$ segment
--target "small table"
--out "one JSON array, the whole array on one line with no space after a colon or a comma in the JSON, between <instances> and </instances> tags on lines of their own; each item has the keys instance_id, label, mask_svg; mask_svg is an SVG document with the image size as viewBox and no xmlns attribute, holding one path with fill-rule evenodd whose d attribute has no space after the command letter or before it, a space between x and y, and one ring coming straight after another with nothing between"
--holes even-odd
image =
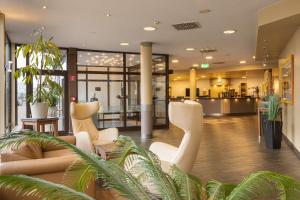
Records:
<instances>
[{"instance_id":1,"label":"small table","mask_svg":"<svg viewBox=\"0 0 300 200\"><path fill-rule=\"evenodd\" d=\"M50 118L39 119L35 118L25 118L21 119L22 123L22 129L25 129L27 125L28 126L33 126L34 130L38 132L45 132L45 125L49 124L54 126L53 134L54 136L58 136L58 118L56 117L52 117Z\"/></svg>"},{"instance_id":2,"label":"small table","mask_svg":"<svg viewBox=\"0 0 300 200\"><path fill-rule=\"evenodd\" d=\"M114 143L108 143L110 144L97 145L95 146L96 154L97 154L102 158L105 160L109 160L113 158L114 157L111 153L117 149L117 145Z\"/></svg>"}]
</instances>

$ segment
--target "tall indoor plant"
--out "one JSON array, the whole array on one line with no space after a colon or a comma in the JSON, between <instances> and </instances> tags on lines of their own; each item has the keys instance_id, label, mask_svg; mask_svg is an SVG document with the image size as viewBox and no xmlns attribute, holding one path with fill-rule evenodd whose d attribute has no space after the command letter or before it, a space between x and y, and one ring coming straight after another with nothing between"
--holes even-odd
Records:
<instances>
[{"instance_id":1,"label":"tall indoor plant","mask_svg":"<svg viewBox=\"0 0 300 200\"><path fill-rule=\"evenodd\" d=\"M162 171L158 157L150 151L135 143L129 138L120 136L116 143L121 146L117 152L120 152L119 158L115 160L107 161L96 155L80 150L75 146L51 135L34 132L24 132L13 133L0 141L0 151L7 148L18 147L24 142L42 145L52 144L67 148L78 156L78 162L73 163L66 172L65 177L65 184L72 188L31 177L19 175L0 176L0 188L13 190L25 196L34 196L44 199L87 200L91 200L92 198L82 193L86 189L90 182L96 179L100 179L104 181L107 188L112 188L118 191L120 195L133 200L150 200L154 199L171 200L199 200L203 199L212 200L240 200L267 199L296 200L300 199L300 182L293 178L280 174L267 171L263 171L252 174L237 185L231 184L224 184L215 180L209 181L206 185L202 185L198 178L185 173L180 170L175 166L172 166L171 173L168 174ZM139 175L132 175L139 171ZM102 197L103 200L113 198L109 198ZM152 189L147 188L148 185Z\"/></svg>"},{"instance_id":2,"label":"tall indoor plant","mask_svg":"<svg viewBox=\"0 0 300 200\"><path fill-rule=\"evenodd\" d=\"M274 94L269 96L268 95L268 100L266 105L267 109L267 111L264 116L263 131L266 147L272 149L279 149L281 148L282 134L282 130L281 111L282 113L281 104L281 100L279 95Z\"/></svg>"},{"instance_id":3,"label":"tall indoor plant","mask_svg":"<svg viewBox=\"0 0 300 200\"><path fill-rule=\"evenodd\" d=\"M52 42L52 38L45 40L41 34L34 43L22 45L17 49L16 53L16 57L23 56L24 58L28 57L29 61L28 65L24 66L20 66L19 70L16 71L14 76L16 79L22 77L22 81L26 84L32 84L35 78L37 82L37 86L36 91L33 91L33 94L26 100L31 102L31 113L33 118L46 118L48 113L48 104L49 90L51 90L51 87L62 87L53 81L50 75L52 70L62 70L62 65L61 63L62 59L62 55L59 48Z\"/></svg>"}]
</instances>

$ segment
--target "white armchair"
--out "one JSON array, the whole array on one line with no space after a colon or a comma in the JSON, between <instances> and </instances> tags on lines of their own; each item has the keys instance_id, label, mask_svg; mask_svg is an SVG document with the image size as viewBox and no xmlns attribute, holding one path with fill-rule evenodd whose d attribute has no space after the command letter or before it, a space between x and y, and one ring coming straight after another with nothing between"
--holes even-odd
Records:
<instances>
[{"instance_id":1,"label":"white armchair","mask_svg":"<svg viewBox=\"0 0 300 200\"><path fill-rule=\"evenodd\" d=\"M178 148L168 144L160 142L155 142L151 144L150 149L153 153L155 153L163 163L166 162L169 166L174 164L180 169L186 172L190 172L196 159L199 148L200 140L200 136L203 124L203 116L202 105L196 102L192 101L185 101L184 103L180 102L169 102L169 119L171 123L180 128L184 131L184 136L180 145ZM163 168L166 172L169 169L163 166Z\"/></svg>"},{"instance_id":2,"label":"white armchair","mask_svg":"<svg viewBox=\"0 0 300 200\"><path fill-rule=\"evenodd\" d=\"M70 112L72 124L72 126L74 134L85 131L86 133L87 131L94 145L95 145L111 143L118 137L118 129L116 128L109 128L104 130L98 131L96 127L93 122L92 117L94 114L98 112L99 108L99 102L80 103L76 103L72 102L70 105Z\"/></svg>"}]
</instances>

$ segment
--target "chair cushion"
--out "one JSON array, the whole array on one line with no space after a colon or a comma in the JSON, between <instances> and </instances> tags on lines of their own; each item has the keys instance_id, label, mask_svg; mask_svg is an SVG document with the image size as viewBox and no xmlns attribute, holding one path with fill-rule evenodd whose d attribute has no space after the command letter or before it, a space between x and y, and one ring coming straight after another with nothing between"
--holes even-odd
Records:
<instances>
[{"instance_id":1,"label":"chair cushion","mask_svg":"<svg viewBox=\"0 0 300 200\"><path fill-rule=\"evenodd\" d=\"M59 157L64 156L71 155L74 153L71 150L67 149L59 149L61 150L48 151L44 152L43 155L44 158L48 158Z\"/></svg>"},{"instance_id":2,"label":"chair cushion","mask_svg":"<svg viewBox=\"0 0 300 200\"><path fill-rule=\"evenodd\" d=\"M19 155L15 153L1 153L0 158L1 163L15 161L28 160L32 159L21 155Z\"/></svg>"},{"instance_id":3,"label":"chair cushion","mask_svg":"<svg viewBox=\"0 0 300 200\"><path fill-rule=\"evenodd\" d=\"M29 159L36 159L43 158L43 155L41 146L36 144L31 144L23 143L17 148L12 148L12 153L16 154L22 157L25 157Z\"/></svg>"},{"instance_id":4,"label":"chair cushion","mask_svg":"<svg viewBox=\"0 0 300 200\"><path fill-rule=\"evenodd\" d=\"M81 131L83 132L79 132L73 135L76 137L76 147L77 147L82 150L90 153L94 153L95 152L93 144L90 137L89 133L85 131Z\"/></svg>"}]
</instances>

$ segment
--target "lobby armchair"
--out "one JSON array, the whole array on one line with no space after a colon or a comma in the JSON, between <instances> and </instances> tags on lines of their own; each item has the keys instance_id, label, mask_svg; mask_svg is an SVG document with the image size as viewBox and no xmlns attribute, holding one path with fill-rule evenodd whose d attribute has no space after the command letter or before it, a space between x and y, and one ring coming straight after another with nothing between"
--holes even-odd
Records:
<instances>
[{"instance_id":1,"label":"lobby armchair","mask_svg":"<svg viewBox=\"0 0 300 200\"><path fill-rule=\"evenodd\" d=\"M178 148L168 144L160 142L155 142L150 145L150 150L157 155L162 162L162 166L164 171L168 171L168 167L172 165L176 165L180 169L186 172L190 172L196 159L199 148L200 142L201 132L203 124L203 116L202 105L196 102L192 101L184 101L184 103L180 102L169 102L169 118L170 122L176 126L184 131L184 135L180 145Z\"/></svg>"},{"instance_id":2,"label":"lobby armchair","mask_svg":"<svg viewBox=\"0 0 300 200\"><path fill-rule=\"evenodd\" d=\"M94 123L93 124L92 116L98 112L99 108L99 102L80 103L76 103L72 102L70 105L70 112L72 124L74 135L76 135L76 133L83 132L83 131L88 132L89 135L94 145L98 145L110 143L117 139L118 135L118 129L116 128L109 128L104 130L98 131Z\"/></svg>"}]
</instances>

